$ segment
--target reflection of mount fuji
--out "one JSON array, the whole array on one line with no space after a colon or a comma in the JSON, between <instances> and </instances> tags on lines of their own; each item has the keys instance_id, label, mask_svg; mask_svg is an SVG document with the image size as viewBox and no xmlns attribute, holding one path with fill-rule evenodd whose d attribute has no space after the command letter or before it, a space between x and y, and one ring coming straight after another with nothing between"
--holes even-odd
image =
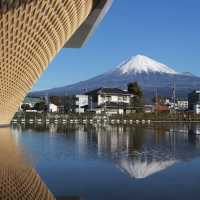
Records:
<instances>
[{"instance_id":1,"label":"reflection of mount fuji","mask_svg":"<svg viewBox=\"0 0 200 200\"><path fill-rule=\"evenodd\" d=\"M91 157L108 160L113 163L123 173L127 175L131 178L146 178L162 171L163 172L179 162L185 162L200 157L200 135L196 135L200 129L200 125L196 124L188 125L184 124L176 125L174 126L166 125L155 127L118 127L114 126L98 127L88 126L78 126L67 127L67 129L62 129L62 127L50 126L49 127L51 134L58 133L66 133L67 140L72 146L70 154L74 153L73 147L77 153L78 159L91 159ZM52 155L54 151L52 146ZM52 141L49 145L53 145Z\"/></svg>"},{"instance_id":2,"label":"reflection of mount fuji","mask_svg":"<svg viewBox=\"0 0 200 200\"><path fill-rule=\"evenodd\" d=\"M120 160L118 165L122 171L132 178L138 178L136 179L145 178L168 168L169 167L173 166L176 162L176 160L170 159L172 160L164 161L154 161L150 162L143 160L134 160L136 161L129 159L124 159Z\"/></svg>"},{"instance_id":3,"label":"reflection of mount fuji","mask_svg":"<svg viewBox=\"0 0 200 200\"><path fill-rule=\"evenodd\" d=\"M174 129L172 128L168 130L158 130L154 129L154 134L145 133L144 142L142 145L141 149L136 150L132 155L130 154L125 157L120 157L115 161L117 166L121 169L122 172L133 178L139 179L144 178L165 170L179 162L184 161L190 160L200 156L200 142L198 136L194 135L193 133L200 128L199 126L190 126L188 127L184 127L180 133L180 129ZM188 134L189 130L192 134ZM158 133L155 132L158 131Z\"/></svg>"},{"instance_id":4,"label":"reflection of mount fuji","mask_svg":"<svg viewBox=\"0 0 200 200\"><path fill-rule=\"evenodd\" d=\"M80 152L84 157L91 153L89 149L96 143L97 148L95 152L97 153L99 157L106 157L110 160L115 163L116 167L120 169L125 174L132 178L145 178L165 170L179 162L188 161L200 156L200 136L194 134L200 130L200 125L196 124L188 125L181 124L174 127L170 126L142 128L143 127L120 127L108 126L103 128L91 127L79 127L75 132L75 138L76 142L79 146Z\"/></svg>"},{"instance_id":5,"label":"reflection of mount fuji","mask_svg":"<svg viewBox=\"0 0 200 200\"><path fill-rule=\"evenodd\" d=\"M140 128L114 128L102 130L97 130L98 134L98 150L99 154L109 153L117 167L125 174L132 178L145 178L152 175L165 170L179 162L184 161L190 160L197 157L200 157L200 136L195 135L196 130L200 130L200 125L191 125L189 126L184 125L174 128ZM106 134L103 132L106 131Z\"/></svg>"}]
</instances>

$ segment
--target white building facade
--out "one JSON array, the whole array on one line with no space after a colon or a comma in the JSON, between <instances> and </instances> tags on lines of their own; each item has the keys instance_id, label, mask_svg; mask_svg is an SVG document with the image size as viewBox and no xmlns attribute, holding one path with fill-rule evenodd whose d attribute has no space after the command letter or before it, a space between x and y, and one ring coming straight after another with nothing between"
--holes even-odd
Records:
<instances>
[{"instance_id":1,"label":"white building facade","mask_svg":"<svg viewBox=\"0 0 200 200\"><path fill-rule=\"evenodd\" d=\"M100 88L87 93L89 97L89 110L92 111L96 112L98 114L102 114L102 113L111 115L116 114L120 114L120 115L131 112L132 109L130 105L131 103L131 98L134 96L132 95L126 91L116 88Z\"/></svg>"},{"instance_id":2,"label":"white building facade","mask_svg":"<svg viewBox=\"0 0 200 200\"><path fill-rule=\"evenodd\" d=\"M58 106L52 103L51 103L47 106L49 106L48 110L50 111L48 112L57 113L58 111Z\"/></svg>"},{"instance_id":3,"label":"white building facade","mask_svg":"<svg viewBox=\"0 0 200 200\"><path fill-rule=\"evenodd\" d=\"M85 111L85 107L88 106L88 95L78 95L74 96L76 97L76 103L75 101L76 106L75 111L77 113L84 113Z\"/></svg>"},{"instance_id":4,"label":"white building facade","mask_svg":"<svg viewBox=\"0 0 200 200\"><path fill-rule=\"evenodd\" d=\"M195 113L196 114L200 114L200 91L198 90L196 90L194 91L188 95L188 107L189 111L191 111Z\"/></svg>"}]
</instances>

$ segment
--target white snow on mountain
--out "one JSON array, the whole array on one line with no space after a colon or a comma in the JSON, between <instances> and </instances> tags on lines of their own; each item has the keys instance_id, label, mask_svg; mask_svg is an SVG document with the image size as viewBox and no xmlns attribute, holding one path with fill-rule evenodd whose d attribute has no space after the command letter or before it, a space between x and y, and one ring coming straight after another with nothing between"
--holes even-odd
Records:
<instances>
[{"instance_id":1,"label":"white snow on mountain","mask_svg":"<svg viewBox=\"0 0 200 200\"><path fill-rule=\"evenodd\" d=\"M121 74L128 74L135 73L133 74L142 73L161 73L174 74L178 74L178 72L177 72L171 68L150 58L143 55L137 55L128 60L123 62L118 66L118 70L119 70Z\"/></svg>"}]
</instances>

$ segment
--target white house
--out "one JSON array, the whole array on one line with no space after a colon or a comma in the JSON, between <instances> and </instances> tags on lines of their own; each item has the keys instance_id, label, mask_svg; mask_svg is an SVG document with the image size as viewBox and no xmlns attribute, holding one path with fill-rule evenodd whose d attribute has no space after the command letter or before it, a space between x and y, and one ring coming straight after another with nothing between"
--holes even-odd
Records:
<instances>
[{"instance_id":1,"label":"white house","mask_svg":"<svg viewBox=\"0 0 200 200\"><path fill-rule=\"evenodd\" d=\"M76 107L75 112L78 113L84 113L85 111L85 106L88 106L88 95L78 95L74 96L76 97L76 102L75 100Z\"/></svg>"},{"instance_id":2,"label":"white house","mask_svg":"<svg viewBox=\"0 0 200 200\"><path fill-rule=\"evenodd\" d=\"M195 104L193 108L193 112L196 114L200 114L200 104Z\"/></svg>"},{"instance_id":3,"label":"white house","mask_svg":"<svg viewBox=\"0 0 200 200\"><path fill-rule=\"evenodd\" d=\"M51 103L48 105L49 109L48 107L49 112L55 113L58 112L58 106L52 103Z\"/></svg>"},{"instance_id":4,"label":"white house","mask_svg":"<svg viewBox=\"0 0 200 200\"><path fill-rule=\"evenodd\" d=\"M178 99L177 104L178 109L183 110L187 110L188 108L188 100L179 100Z\"/></svg>"},{"instance_id":5,"label":"white house","mask_svg":"<svg viewBox=\"0 0 200 200\"><path fill-rule=\"evenodd\" d=\"M188 95L188 107L189 111L191 111L197 114L200 114L200 90L196 90L194 91Z\"/></svg>"},{"instance_id":6,"label":"white house","mask_svg":"<svg viewBox=\"0 0 200 200\"><path fill-rule=\"evenodd\" d=\"M34 109L35 104L40 102L44 100L43 99L39 97L32 97L26 96L24 99L24 100L21 104L19 108L19 111L23 110L22 107L24 105L28 105L32 111L33 107Z\"/></svg>"},{"instance_id":7,"label":"white house","mask_svg":"<svg viewBox=\"0 0 200 200\"><path fill-rule=\"evenodd\" d=\"M132 109L130 105L133 95L129 93L126 91L116 88L101 88L94 90L87 93L87 94L89 97L89 102L88 106L90 111L94 111L98 114L104 113L109 114L122 114L131 112Z\"/></svg>"},{"instance_id":8,"label":"white house","mask_svg":"<svg viewBox=\"0 0 200 200\"><path fill-rule=\"evenodd\" d=\"M184 111L188 109L188 100L182 99L183 100L179 99L176 99L175 104L174 101L172 99L168 98L166 98L164 103L165 105L169 105L170 110L171 109L174 109L182 111Z\"/></svg>"}]
</instances>

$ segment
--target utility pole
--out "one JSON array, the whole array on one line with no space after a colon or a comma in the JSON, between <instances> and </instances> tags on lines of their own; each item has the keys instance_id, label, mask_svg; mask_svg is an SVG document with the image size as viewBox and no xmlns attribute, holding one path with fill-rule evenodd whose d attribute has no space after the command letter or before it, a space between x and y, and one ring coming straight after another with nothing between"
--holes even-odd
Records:
<instances>
[{"instance_id":1,"label":"utility pole","mask_svg":"<svg viewBox=\"0 0 200 200\"><path fill-rule=\"evenodd\" d=\"M158 91L156 87L155 92L155 104L156 114L156 118L157 120L158 110Z\"/></svg>"},{"instance_id":2,"label":"utility pole","mask_svg":"<svg viewBox=\"0 0 200 200\"><path fill-rule=\"evenodd\" d=\"M93 97L92 96L88 97L90 98L90 110L92 113L93 109Z\"/></svg>"},{"instance_id":3,"label":"utility pole","mask_svg":"<svg viewBox=\"0 0 200 200\"><path fill-rule=\"evenodd\" d=\"M173 86L173 108L175 112L176 109L176 84L174 79Z\"/></svg>"}]
</instances>

